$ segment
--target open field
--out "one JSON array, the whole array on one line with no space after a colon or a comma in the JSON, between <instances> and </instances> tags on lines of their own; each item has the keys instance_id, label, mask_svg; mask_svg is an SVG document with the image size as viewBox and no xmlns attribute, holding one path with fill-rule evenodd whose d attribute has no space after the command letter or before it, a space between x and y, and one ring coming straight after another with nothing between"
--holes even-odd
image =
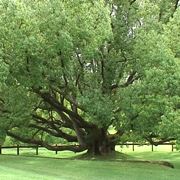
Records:
<instances>
[{"instance_id":1,"label":"open field","mask_svg":"<svg viewBox=\"0 0 180 180\"><path fill-rule=\"evenodd\" d=\"M69 152L60 152L56 155L52 152L42 149L39 150L39 156L32 156L36 150L32 149L31 151L28 149L21 150L20 156L12 155L16 153L16 151L4 150L5 155L0 155L0 179L5 180L34 179L43 180L54 180L58 179L67 180L71 179L74 180L107 180L117 180L171 180L180 180L180 154L177 150L176 152L171 152L165 149L163 151L159 151L151 152L149 148L143 152L137 149L134 153L130 148L129 150L124 148L124 153L126 150L126 158L136 160L140 159L153 160L163 160L168 161L174 164L175 168L173 169L164 166L152 164L144 163L138 163L118 161L88 160L67 159L76 155L76 154ZM54 158L44 158L40 156L52 157ZM12 154L7 156L7 153Z\"/></svg>"}]
</instances>

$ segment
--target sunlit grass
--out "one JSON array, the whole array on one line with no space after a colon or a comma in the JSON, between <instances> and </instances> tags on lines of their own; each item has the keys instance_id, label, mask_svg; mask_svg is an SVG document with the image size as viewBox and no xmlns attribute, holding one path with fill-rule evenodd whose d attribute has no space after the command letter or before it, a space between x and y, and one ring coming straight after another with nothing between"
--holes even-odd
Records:
<instances>
[{"instance_id":1,"label":"sunlit grass","mask_svg":"<svg viewBox=\"0 0 180 180\"><path fill-rule=\"evenodd\" d=\"M48 157L65 158L74 157L83 153L76 153L68 151L64 151L58 152L56 155L55 151L50 151L44 148L38 148L38 156ZM170 145L161 145L157 146L153 146L153 152L162 152L171 153L172 149L172 146ZM36 156L36 149L34 148L20 148L20 155L31 156ZM147 145L141 146L136 145L134 146L134 150L135 154L137 151L138 153L143 152L150 152L152 151L152 147L151 145ZM130 146L116 146L116 151L118 151L124 153L129 153L133 152L132 145L128 145ZM17 154L17 149L15 148L11 149L2 149L2 154L6 154L15 155ZM174 152L176 152L176 149L174 149Z\"/></svg>"},{"instance_id":2,"label":"sunlit grass","mask_svg":"<svg viewBox=\"0 0 180 180\"><path fill-rule=\"evenodd\" d=\"M0 155L0 180L25 180L23 179L54 180L58 179L67 180L110 180L147 180L180 180L180 154L178 151L174 152L171 152L171 147L167 146L166 148L164 145L162 150L159 146L154 152L151 152L151 146L143 147L135 147L135 152L133 152L131 146L122 148L117 146L116 149L126 154L124 157L128 159L139 160L159 160L168 161L174 164L175 169L173 169L163 166L153 164L143 163L137 163L120 161L111 161L107 159L105 160L78 160L74 158L82 153L75 153L67 151L55 153L55 152L47 150L43 148L39 148L39 154L40 155L36 156L36 150L33 148L20 149L20 156L16 156L16 149L3 149L2 153L5 155ZM44 157L50 157L48 158L42 158ZM121 159L121 154L119 156Z\"/></svg>"},{"instance_id":3,"label":"sunlit grass","mask_svg":"<svg viewBox=\"0 0 180 180\"><path fill-rule=\"evenodd\" d=\"M0 179L5 180L29 180L33 179L42 180L54 180L58 179L67 180L71 179L72 180L147 180L179 180L180 174L180 167L178 166L174 169L158 165L142 163L133 163L118 161L104 161L82 160L76 160L60 159L48 158L32 157L20 156L4 155L0 155ZM168 157L168 155L161 153L148 152L140 154L132 152L130 155L136 158L160 159L159 158L160 155L162 159ZM170 155L170 160L178 163L180 162L176 153Z\"/></svg>"}]
</instances>

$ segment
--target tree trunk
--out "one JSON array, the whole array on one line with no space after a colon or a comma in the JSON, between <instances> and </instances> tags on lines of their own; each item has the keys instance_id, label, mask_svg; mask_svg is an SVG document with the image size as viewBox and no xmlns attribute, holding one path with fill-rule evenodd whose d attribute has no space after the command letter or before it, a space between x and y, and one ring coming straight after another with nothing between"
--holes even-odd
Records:
<instances>
[{"instance_id":1,"label":"tree trunk","mask_svg":"<svg viewBox=\"0 0 180 180\"><path fill-rule=\"evenodd\" d=\"M87 143L88 141L88 149L87 153L91 155L104 155L112 153L114 150L115 152L115 145L110 139L107 134L107 131L102 128L100 129L95 129L90 133Z\"/></svg>"}]
</instances>

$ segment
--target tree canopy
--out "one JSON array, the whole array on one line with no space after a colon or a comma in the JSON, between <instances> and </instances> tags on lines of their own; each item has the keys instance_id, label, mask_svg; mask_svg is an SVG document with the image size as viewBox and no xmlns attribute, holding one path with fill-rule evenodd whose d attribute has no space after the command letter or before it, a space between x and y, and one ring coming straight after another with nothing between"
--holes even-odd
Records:
<instances>
[{"instance_id":1,"label":"tree canopy","mask_svg":"<svg viewBox=\"0 0 180 180\"><path fill-rule=\"evenodd\" d=\"M86 150L94 154L109 152L115 149L115 144L121 141L146 140L153 144L167 141L180 139L180 85L180 44L179 40L180 32L180 12L178 0L157 1L151 0L108 0L100 0L96 1L88 0L65 1L51 0L13 0L0 0L0 105L0 133L2 141L7 135L23 142L41 145L51 150L71 150L76 152ZM54 147L52 141L65 144L64 146Z\"/></svg>"}]
</instances>

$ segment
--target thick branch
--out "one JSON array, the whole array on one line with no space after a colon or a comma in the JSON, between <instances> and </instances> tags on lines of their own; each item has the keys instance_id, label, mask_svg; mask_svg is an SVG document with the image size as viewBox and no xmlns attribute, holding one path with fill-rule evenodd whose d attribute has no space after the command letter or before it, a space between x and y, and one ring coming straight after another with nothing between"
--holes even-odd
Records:
<instances>
[{"instance_id":1,"label":"thick branch","mask_svg":"<svg viewBox=\"0 0 180 180\"><path fill-rule=\"evenodd\" d=\"M53 121L54 124L60 127L69 128L73 130L73 128L72 124L70 120L66 115L62 113L61 115L63 116L61 116L62 120L57 120ZM49 124L49 121L46 119L40 116L34 114L32 115L34 119L37 123L45 124Z\"/></svg>"},{"instance_id":2,"label":"thick branch","mask_svg":"<svg viewBox=\"0 0 180 180\"><path fill-rule=\"evenodd\" d=\"M136 2L136 0L132 0L131 2L130 0L130 5L131 5Z\"/></svg>"},{"instance_id":3,"label":"thick branch","mask_svg":"<svg viewBox=\"0 0 180 180\"><path fill-rule=\"evenodd\" d=\"M43 93L39 91L36 91L36 93L40 95L43 99L51 105L57 112L61 114L63 112L64 112L69 115L69 116L73 118L73 120L76 120L77 122L78 123L85 128L91 128L95 126L96 125L90 124L92 123L87 122L78 114L68 109L61 104L48 93Z\"/></svg>"},{"instance_id":4,"label":"thick branch","mask_svg":"<svg viewBox=\"0 0 180 180\"><path fill-rule=\"evenodd\" d=\"M136 75L136 72L133 71L129 76L127 80L124 84L120 85L122 87L126 87L131 84L137 79L139 78L134 76Z\"/></svg>"},{"instance_id":5,"label":"thick branch","mask_svg":"<svg viewBox=\"0 0 180 180\"><path fill-rule=\"evenodd\" d=\"M179 5L179 0L175 0L175 3L172 15L173 18L174 14L176 11Z\"/></svg>"},{"instance_id":6,"label":"thick branch","mask_svg":"<svg viewBox=\"0 0 180 180\"><path fill-rule=\"evenodd\" d=\"M35 128L39 130L41 130L48 133L53 136L58 137L60 137L67 140L69 142L77 142L77 137L73 136L70 135L65 133L59 129L57 130L59 131L54 131L54 129L51 129L37 125L33 124L30 124L29 127Z\"/></svg>"},{"instance_id":7,"label":"thick branch","mask_svg":"<svg viewBox=\"0 0 180 180\"><path fill-rule=\"evenodd\" d=\"M73 136L71 136L65 133L58 128L54 123L55 121L46 120L45 118L35 115L33 116L37 119L38 119L43 122L51 126L52 129L56 131L53 131L41 126L37 127L39 126L32 125L36 128L39 128L55 136L64 138L65 139L70 142L73 142L78 140L79 144L83 146L85 146L84 135L85 133L84 132L73 119L68 119L68 124L69 122L72 126L72 129L76 132L77 138ZM63 114L64 118L67 118L65 114L61 113L61 117Z\"/></svg>"},{"instance_id":8,"label":"thick branch","mask_svg":"<svg viewBox=\"0 0 180 180\"><path fill-rule=\"evenodd\" d=\"M152 137L145 137L146 140L151 144L156 146L164 143L167 142L175 140L175 138L163 138L160 140L154 141Z\"/></svg>"},{"instance_id":9,"label":"thick branch","mask_svg":"<svg viewBox=\"0 0 180 180\"><path fill-rule=\"evenodd\" d=\"M119 130L114 134L109 134L109 138L114 141L115 141L122 136L124 136L122 135L126 132L123 130Z\"/></svg>"},{"instance_id":10,"label":"thick branch","mask_svg":"<svg viewBox=\"0 0 180 180\"><path fill-rule=\"evenodd\" d=\"M48 150L57 151L62 151L67 150L75 152L81 152L87 149L88 148L77 145L67 145L59 146L55 146L48 144L45 142L41 140L39 140L28 138L22 137L9 131L8 130L7 135L20 141L26 143L40 145L48 149Z\"/></svg>"},{"instance_id":11,"label":"thick branch","mask_svg":"<svg viewBox=\"0 0 180 180\"><path fill-rule=\"evenodd\" d=\"M132 72L127 79L125 83L120 85L116 84L111 85L111 88L112 90L120 87L121 88L127 87L128 86L134 83L134 81L139 79L139 76L136 76L136 72Z\"/></svg>"}]
</instances>

